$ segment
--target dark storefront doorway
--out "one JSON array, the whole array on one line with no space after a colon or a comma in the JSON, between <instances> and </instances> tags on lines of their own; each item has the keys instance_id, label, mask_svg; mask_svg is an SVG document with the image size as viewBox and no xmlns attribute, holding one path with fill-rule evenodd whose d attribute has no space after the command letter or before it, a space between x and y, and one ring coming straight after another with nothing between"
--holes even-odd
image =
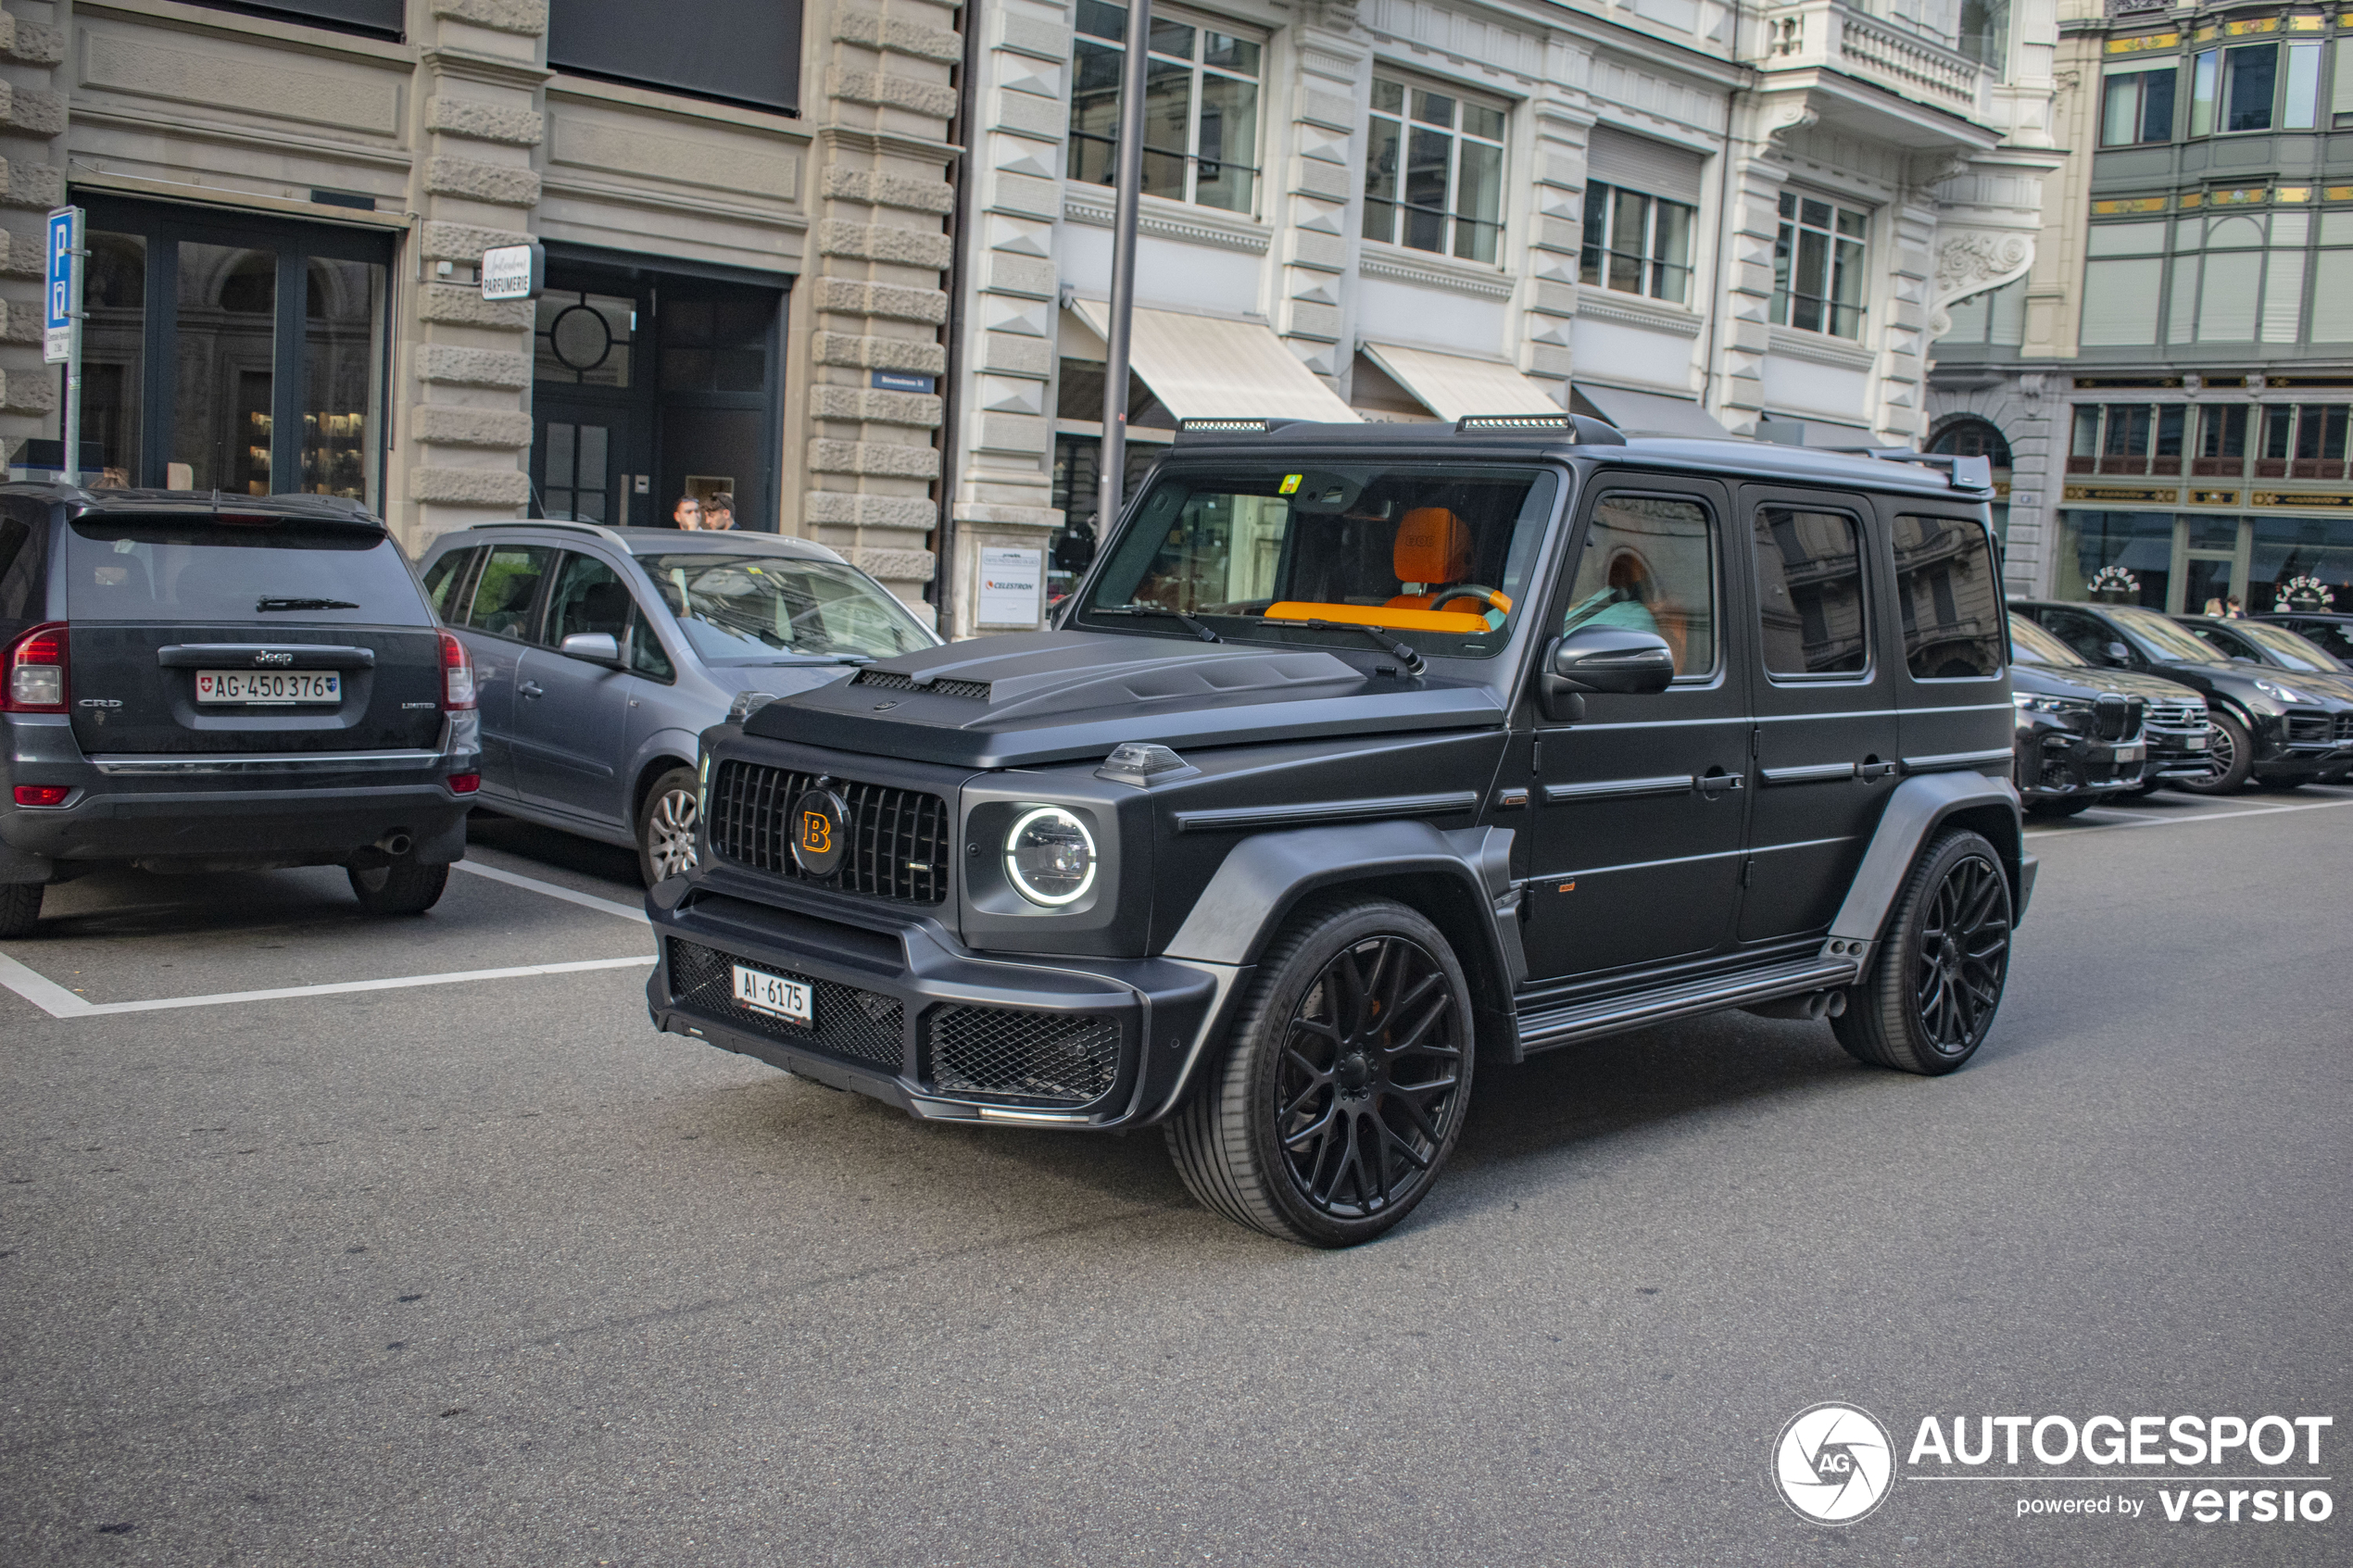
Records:
<instances>
[{"instance_id":1,"label":"dark storefront doorway","mask_svg":"<svg viewBox=\"0 0 2353 1568\"><path fill-rule=\"evenodd\" d=\"M777 514L776 481L781 437L779 339L783 290L725 279L623 265L558 250L551 254L535 325L534 445L531 465L537 513L624 526L666 526L680 495L731 491L739 528L774 530Z\"/></svg>"}]
</instances>

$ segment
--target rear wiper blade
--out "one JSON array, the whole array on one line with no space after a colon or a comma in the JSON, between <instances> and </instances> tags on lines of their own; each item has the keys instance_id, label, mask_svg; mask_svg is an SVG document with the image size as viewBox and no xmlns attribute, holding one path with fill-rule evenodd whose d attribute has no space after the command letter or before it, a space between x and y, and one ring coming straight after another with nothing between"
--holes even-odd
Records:
<instances>
[{"instance_id":1,"label":"rear wiper blade","mask_svg":"<svg viewBox=\"0 0 2353 1568\"><path fill-rule=\"evenodd\" d=\"M1173 619L1180 622L1198 639L1206 643L1220 643L1225 640L1207 625L1182 612L1160 607L1145 606L1098 608L1087 612L1095 615L1129 617L1156 616Z\"/></svg>"},{"instance_id":2,"label":"rear wiper blade","mask_svg":"<svg viewBox=\"0 0 2353 1568\"><path fill-rule=\"evenodd\" d=\"M257 602L257 611L338 609L361 608L358 603L331 598L312 597L262 596Z\"/></svg>"},{"instance_id":3,"label":"rear wiper blade","mask_svg":"<svg viewBox=\"0 0 2353 1568\"><path fill-rule=\"evenodd\" d=\"M1369 624L1317 619L1299 619L1261 616L1254 619L1263 624L1340 630L1364 634L1384 650L1399 659L1409 674L1419 676L1424 672L1427 663L1418 652L1401 641L1393 641L1384 628Z\"/></svg>"}]
</instances>

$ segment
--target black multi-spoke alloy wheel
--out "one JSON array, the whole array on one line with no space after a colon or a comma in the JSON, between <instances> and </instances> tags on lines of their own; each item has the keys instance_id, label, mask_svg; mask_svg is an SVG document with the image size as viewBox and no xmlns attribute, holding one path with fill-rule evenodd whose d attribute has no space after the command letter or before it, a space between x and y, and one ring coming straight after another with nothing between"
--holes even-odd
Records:
<instances>
[{"instance_id":1,"label":"black multi-spoke alloy wheel","mask_svg":"<svg viewBox=\"0 0 2353 1568\"><path fill-rule=\"evenodd\" d=\"M2208 722L2208 773L2203 777L2172 781L2177 788L2204 795L2227 795L2239 793L2248 782L2254 757L2250 734L2234 717L2218 710L2210 712Z\"/></svg>"},{"instance_id":2,"label":"black multi-spoke alloy wheel","mask_svg":"<svg viewBox=\"0 0 2353 1568\"><path fill-rule=\"evenodd\" d=\"M424 865L401 859L386 865L347 868L347 876L362 909L372 915L420 915L434 907L445 890L448 875L447 864Z\"/></svg>"},{"instance_id":3,"label":"black multi-spoke alloy wheel","mask_svg":"<svg viewBox=\"0 0 2353 1568\"><path fill-rule=\"evenodd\" d=\"M44 893L43 884L0 884L0 939L31 936L37 927Z\"/></svg>"},{"instance_id":4,"label":"black multi-spoke alloy wheel","mask_svg":"<svg viewBox=\"0 0 2353 1568\"><path fill-rule=\"evenodd\" d=\"M1867 1063L1932 1075L1952 1072L1974 1055L1993 1024L2005 985L2012 935L2012 902L2007 875L1992 844L1977 833L1958 829L1937 838L1917 861L1863 981L1848 992L1848 1008L1832 1022L1836 1035L1851 1055Z\"/></svg>"},{"instance_id":5,"label":"black multi-spoke alloy wheel","mask_svg":"<svg viewBox=\"0 0 2353 1568\"><path fill-rule=\"evenodd\" d=\"M698 861L698 799L696 772L690 768L676 768L661 775L648 791L639 810L637 843L642 880L647 886L694 869Z\"/></svg>"},{"instance_id":6,"label":"black multi-spoke alloy wheel","mask_svg":"<svg viewBox=\"0 0 2353 1568\"><path fill-rule=\"evenodd\" d=\"M1293 918L1262 960L1223 1059L1165 1127L1170 1152L1189 1188L1207 1208L1271 1235L1313 1246L1343 1247L1369 1240L1399 1223L1430 1189L1457 1141L1471 1085L1473 1046L1468 988L1462 968L1438 929L1415 910L1387 900L1355 899L1319 904Z\"/></svg>"}]
</instances>

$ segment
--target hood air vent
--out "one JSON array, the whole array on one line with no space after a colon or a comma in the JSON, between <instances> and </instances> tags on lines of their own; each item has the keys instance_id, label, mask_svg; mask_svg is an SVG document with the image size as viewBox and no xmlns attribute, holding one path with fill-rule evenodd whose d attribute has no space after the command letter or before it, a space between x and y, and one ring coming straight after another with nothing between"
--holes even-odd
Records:
<instances>
[{"instance_id":1,"label":"hood air vent","mask_svg":"<svg viewBox=\"0 0 2353 1568\"><path fill-rule=\"evenodd\" d=\"M988 683L949 679L923 682L903 673L869 668L861 671L852 684L862 687L925 692L985 702L990 700L991 687Z\"/></svg>"}]
</instances>

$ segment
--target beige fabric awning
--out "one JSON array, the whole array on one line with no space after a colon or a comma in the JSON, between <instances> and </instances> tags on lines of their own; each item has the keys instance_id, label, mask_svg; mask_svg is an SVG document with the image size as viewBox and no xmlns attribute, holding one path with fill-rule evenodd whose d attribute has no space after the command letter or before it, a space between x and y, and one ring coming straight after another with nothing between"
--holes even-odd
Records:
<instances>
[{"instance_id":1,"label":"beige fabric awning","mask_svg":"<svg viewBox=\"0 0 2353 1568\"><path fill-rule=\"evenodd\" d=\"M1366 342L1361 348L1378 367L1444 420L1453 420L1472 415L1561 414L1563 407L1539 385L1507 364L1425 349Z\"/></svg>"},{"instance_id":2,"label":"beige fabric awning","mask_svg":"<svg viewBox=\"0 0 2353 1568\"><path fill-rule=\"evenodd\" d=\"M1270 328L1255 322L1140 307L1133 311L1130 344L1131 368L1176 418L1261 418L1355 423L1359 416L1285 347ZM1079 299L1072 307L1096 332L1108 338L1108 307L1102 302Z\"/></svg>"}]
</instances>

